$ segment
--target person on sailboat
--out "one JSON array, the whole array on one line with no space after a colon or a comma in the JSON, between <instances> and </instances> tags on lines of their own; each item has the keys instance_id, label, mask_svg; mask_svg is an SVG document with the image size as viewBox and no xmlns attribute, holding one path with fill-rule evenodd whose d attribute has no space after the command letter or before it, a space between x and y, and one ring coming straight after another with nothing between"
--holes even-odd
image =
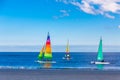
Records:
<instances>
[{"instance_id":1,"label":"person on sailboat","mask_svg":"<svg viewBox=\"0 0 120 80\"><path fill-rule=\"evenodd\" d=\"M103 59L101 62L105 62Z\"/></svg>"},{"instance_id":2,"label":"person on sailboat","mask_svg":"<svg viewBox=\"0 0 120 80\"><path fill-rule=\"evenodd\" d=\"M68 61L70 58L71 58L69 54L66 54L65 57Z\"/></svg>"}]
</instances>

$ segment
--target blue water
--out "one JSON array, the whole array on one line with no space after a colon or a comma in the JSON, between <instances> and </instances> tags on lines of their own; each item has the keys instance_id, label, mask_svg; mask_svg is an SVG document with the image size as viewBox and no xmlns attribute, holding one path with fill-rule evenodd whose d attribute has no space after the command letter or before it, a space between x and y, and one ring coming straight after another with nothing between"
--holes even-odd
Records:
<instances>
[{"instance_id":1,"label":"blue water","mask_svg":"<svg viewBox=\"0 0 120 80\"><path fill-rule=\"evenodd\" d=\"M42 64L35 62L37 61L37 57L39 53L40 52L0 52L0 68L3 69L40 69L45 68L54 69L58 68L57 69L69 68L86 69L112 69L117 70L119 69L120 71L120 52L105 52L104 55L105 61L107 61L111 63L108 65L97 65L89 63L92 61L95 61L96 59L97 53L95 52L72 52L70 53L72 58L70 61L64 60L63 61L62 56L63 58L65 53L63 52L54 52L53 55L53 61L56 61L56 63L51 63L53 64L48 63Z\"/></svg>"}]
</instances>

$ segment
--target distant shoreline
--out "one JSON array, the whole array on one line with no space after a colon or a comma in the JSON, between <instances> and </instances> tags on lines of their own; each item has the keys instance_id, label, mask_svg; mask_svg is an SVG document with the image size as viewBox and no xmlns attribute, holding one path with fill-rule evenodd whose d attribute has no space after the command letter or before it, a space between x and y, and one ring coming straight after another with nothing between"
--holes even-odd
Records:
<instances>
[{"instance_id":1,"label":"distant shoreline","mask_svg":"<svg viewBox=\"0 0 120 80\"><path fill-rule=\"evenodd\" d=\"M8 45L10 46L5 45L7 46L0 46L0 52L39 52L41 50L42 46L41 45L37 46L31 46L29 45L28 47L27 45L17 46L19 45L15 46L16 45L12 46ZM97 52L98 48L98 46L96 45L75 45L77 46L73 45L70 45L70 52ZM103 51L106 52L120 52L120 46L107 46L103 45ZM66 46L64 45L59 45L61 46L57 45L52 45L52 52L64 52L66 48Z\"/></svg>"}]
</instances>

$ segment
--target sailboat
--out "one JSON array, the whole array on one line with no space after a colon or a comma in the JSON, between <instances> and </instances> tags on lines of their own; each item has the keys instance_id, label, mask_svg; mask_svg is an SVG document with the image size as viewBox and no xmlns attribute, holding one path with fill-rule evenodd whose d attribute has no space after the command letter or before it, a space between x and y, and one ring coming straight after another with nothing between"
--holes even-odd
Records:
<instances>
[{"instance_id":1,"label":"sailboat","mask_svg":"<svg viewBox=\"0 0 120 80\"><path fill-rule=\"evenodd\" d=\"M99 44L98 53L97 57L97 61L91 61L92 64L110 64L110 62L105 62L104 59L102 49L102 39L101 37Z\"/></svg>"},{"instance_id":2,"label":"sailboat","mask_svg":"<svg viewBox=\"0 0 120 80\"><path fill-rule=\"evenodd\" d=\"M69 48L69 40L67 43L65 56L64 55L63 59L70 60L71 58Z\"/></svg>"},{"instance_id":3,"label":"sailboat","mask_svg":"<svg viewBox=\"0 0 120 80\"><path fill-rule=\"evenodd\" d=\"M36 62L43 63L55 63L55 61L52 61L52 53L51 44L49 32L48 33L46 43L42 48L39 55L38 56L38 61Z\"/></svg>"}]
</instances>

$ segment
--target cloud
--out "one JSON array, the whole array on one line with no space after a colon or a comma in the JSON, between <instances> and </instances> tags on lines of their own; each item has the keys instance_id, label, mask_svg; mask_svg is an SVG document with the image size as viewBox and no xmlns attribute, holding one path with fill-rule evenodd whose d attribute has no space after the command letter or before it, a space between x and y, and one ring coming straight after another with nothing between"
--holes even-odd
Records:
<instances>
[{"instance_id":1,"label":"cloud","mask_svg":"<svg viewBox=\"0 0 120 80\"><path fill-rule=\"evenodd\" d=\"M100 14L106 16L106 17L114 19L115 18L112 14L111 16L111 12L113 14L120 14L120 0L56 0L56 2L62 2L66 4L71 4L77 7L84 12L90 14L96 15Z\"/></svg>"},{"instance_id":2,"label":"cloud","mask_svg":"<svg viewBox=\"0 0 120 80\"><path fill-rule=\"evenodd\" d=\"M62 17L69 16L69 15L68 11L64 10L60 10L60 12L63 14L59 17Z\"/></svg>"},{"instance_id":3,"label":"cloud","mask_svg":"<svg viewBox=\"0 0 120 80\"><path fill-rule=\"evenodd\" d=\"M58 12L62 13L58 16L53 16L54 20L55 19L61 18L69 16L69 14L70 10L66 11L68 10L61 10Z\"/></svg>"},{"instance_id":4,"label":"cloud","mask_svg":"<svg viewBox=\"0 0 120 80\"><path fill-rule=\"evenodd\" d=\"M115 17L106 13L105 16L109 18L114 19Z\"/></svg>"}]
</instances>

